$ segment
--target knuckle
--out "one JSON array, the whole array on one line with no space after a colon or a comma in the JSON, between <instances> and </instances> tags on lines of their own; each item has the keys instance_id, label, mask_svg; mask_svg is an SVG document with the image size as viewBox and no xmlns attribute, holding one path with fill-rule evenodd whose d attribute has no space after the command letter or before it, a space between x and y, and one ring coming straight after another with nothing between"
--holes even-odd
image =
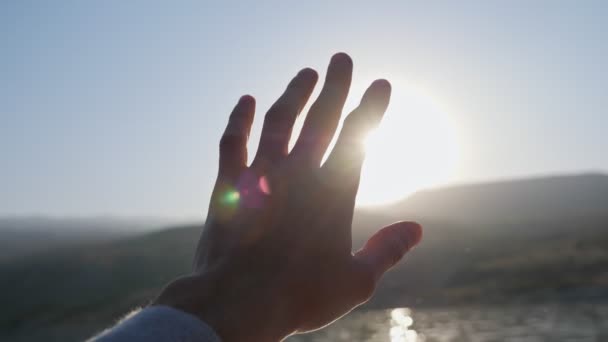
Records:
<instances>
[{"instance_id":1,"label":"knuckle","mask_svg":"<svg viewBox=\"0 0 608 342\"><path fill-rule=\"evenodd\" d=\"M344 120L344 124L347 125L352 126L357 125L358 120L359 121L357 117L356 112L354 112L350 114L346 116L346 117Z\"/></svg>"},{"instance_id":2,"label":"knuckle","mask_svg":"<svg viewBox=\"0 0 608 342\"><path fill-rule=\"evenodd\" d=\"M370 276L363 279L366 279L361 283L361 287L359 295L359 299L363 302L367 301L372 298L373 294L374 294L376 285L374 278Z\"/></svg>"},{"instance_id":3,"label":"knuckle","mask_svg":"<svg viewBox=\"0 0 608 342\"><path fill-rule=\"evenodd\" d=\"M387 258L391 267L398 263L402 258L404 254L404 252L403 248L400 243L394 240L389 240L387 244L386 252L387 254Z\"/></svg>"},{"instance_id":4,"label":"knuckle","mask_svg":"<svg viewBox=\"0 0 608 342\"><path fill-rule=\"evenodd\" d=\"M219 145L220 147L220 151L232 151L239 148L243 143L244 141L244 137L240 135L230 134L225 134L221 137Z\"/></svg>"},{"instance_id":5,"label":"knuckle","mask_svg":"<svg viewBox=\"0 0 608 342\"><path fill-rule=\"evenodd\" d=\"M376 287L376 279L374 274L370 267L366 266L367 267L363 267L358 278L357 285L357 290L356 292L357 300L361 302L365 302L369 300L373 295L375 291Z\"/></svg>"},{"instance_id":6,"label":"knuckle","mask_svg":"<svg viewBox=\"0 0 608 342\"><path fill-rule=\"evenodd\" d=\"M289 113L294 111L293 107L290 103L279 102L272 106L265 116L265 123L272 123L276 122L285 121L290 117Z\"/></svg>"},{"instance_id":7,"label":"knuckle","mask_svg":"<svg viewBox=\"0 0 608 342\"><path fill-rule=\"evenodd\" d=\"M347 116L345 120L345 124L349 126L351 130L355 131L356 132L362 131L365 127L369 125L369 123L365 116L358 110L356 110Z\"/></svg>"},{"instance_id":8,"label":"knuckle","mask_svg":"<svg viewBox=\"0 0 608 342\"><path fill-rule=\"evenodd\" d=\"M324 113L328 112L332 114L338 110L335 108L339 106L339 101L331 96L320 96L315 103L311 106L310 111L312 113Z\"/></svg>"}]
</instances>

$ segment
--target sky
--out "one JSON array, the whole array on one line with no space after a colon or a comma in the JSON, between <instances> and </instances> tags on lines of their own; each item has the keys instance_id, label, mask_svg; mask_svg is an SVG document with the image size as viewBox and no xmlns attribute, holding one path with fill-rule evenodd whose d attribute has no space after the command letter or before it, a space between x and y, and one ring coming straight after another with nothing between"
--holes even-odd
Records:
<instances>
[{"instance_id":1,"label":"sky","mask_svg":"<svg viewBox=\"0 0 608 342\"><path fill-rule=\"evenodd\" d=\"M458 158L443 185L538 175L607 171L608 109L608 2L602 1L373 1L318 1L233 2L179 1L2 1L0 10L0 215L43 215L66 216L108 215L189 218L204 214L216 172L219 139L232 107L243 93L257 97L257 116L249 148L255 149L264 112L280 94L289 80L303 67L313 67L322 74L332 54L343 50L352 56L355 66L353 90L347 108L352 108L368 82L380 76L424 91L450 120L459 148ZM423 133L420 144L437 139L431 130ZM392 99L407 99L396 86Z\"/></svg>"}]
</instances>

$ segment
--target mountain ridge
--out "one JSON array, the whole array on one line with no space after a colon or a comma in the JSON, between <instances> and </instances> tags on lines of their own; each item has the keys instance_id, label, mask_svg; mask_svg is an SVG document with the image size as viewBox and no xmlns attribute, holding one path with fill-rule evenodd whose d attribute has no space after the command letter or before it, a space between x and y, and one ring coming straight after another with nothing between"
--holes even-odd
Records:
<instances>
[{"instance_id":1,"label":"mountain ridge","mask_svg":"<svg viewBox=\"0 0 608 342\"><path fill-rule=\"evenodd\" d=\"M584 173L572 175L558 175L457 185L434 189L423 190L415 193L405 199L377 210L379 212L390 215L410 215L414 217L429 217L467 224L474 224L518 221L523 217L530 219L551 215L560 217L608 215L608 174L596 173Z\"/></svg>"}]
</instances>

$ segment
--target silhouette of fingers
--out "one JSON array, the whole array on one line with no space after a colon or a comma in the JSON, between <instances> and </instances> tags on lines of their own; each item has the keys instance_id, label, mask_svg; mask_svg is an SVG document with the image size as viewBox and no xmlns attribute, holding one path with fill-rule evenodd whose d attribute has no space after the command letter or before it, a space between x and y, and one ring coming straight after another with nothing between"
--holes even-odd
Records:
<instances>
[{"instance_id":1,"label":"silhouette of fingers","mask_svg":"<svg viewBox=\"0 0 608 342\"><path fill-rule=\"evenodd\" d=\"M347 95L350 87L352 75L352 61L348 55L344 53L338 53L333 56L329 65L323 88L318 98L312 106L306 118L300 134L292 152L298 159L302 158L314 165L319 166L325 152L336 130Z\"/></svg>"},{"instance_id":2,"label":"silhouette of fingers","mask_svg":"<svg viewBox=\"0 0 608 342\"><path fill-rule=\"evenodd\" d=\"M288 151L288 145L294 123L296 119L308 100L313 90L318 78L317 72L309 68L300 71L291 81L282 95L272 106L266 114L264 122L258 150L254 160L254 164L258 163L263 160L272 162L287 155Z\"/></svg>"},{"instance_id":3,"label":"silhouette of fingers","mask_svg":"<svg viewBox=\"0 0 608 342\"><path fill-rule=\"evenodd\" d=\"M323 167L326 171L330 183L339 186L346 187L352 190L348 195L355 196L358 187L361 169L364 158L364 139L370 131L378 125L389 104L391 89L390 83L385 80L377 80L372 83L363 96L359 106L347 116L335 146Z\"/></svg>"},{"instance_id":4,"label":"silhouette of fingers","mask_svg":"<svg viewBox=\"0 0 608 342\"><path fill-rule=\"evenodd\" d=\"M395 265L407 252L421 241L422 235L422 227L418 224L414 222L398 222L383 228L372 236L366 243L362 249L355 253L354 259L359 265L360 271L364 278L373 283L377 282L383 274Z\"/></svg>"},{"instance_id":5,"label":"silhouette of fingers","mask_svg":"<svg viewBox=\"0 0 608 342\"><path fill-rule=\"evenodd\" d=\"M247 142L253 120L255 108L255 99L248 95L242 96L230 115L229 121L220 141L220 151L219 170L220 176L232 178L236 177L247 163Z\"/></svg>"}]
</instances>

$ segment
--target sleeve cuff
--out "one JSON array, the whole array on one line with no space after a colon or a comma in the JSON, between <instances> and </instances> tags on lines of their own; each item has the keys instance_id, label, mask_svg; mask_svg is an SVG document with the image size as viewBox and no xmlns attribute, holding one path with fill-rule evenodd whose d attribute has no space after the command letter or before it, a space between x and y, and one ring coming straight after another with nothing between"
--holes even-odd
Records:
<instances>
[{"instance_id":1,"label":"sleeve cuff","mask_svg":"<svg viewBox=\"0 0 608 342\"><path fill-rule=\"evenodd\" d=\"M137 342L141 341L160 342L174 341L187 342L220 342L220 339L211 327L196 317L180 310L168 306L156 305L133 312L128 315L115 326L103 332L89 341L108 342L130 341Z\"/></svg>"}]
</instances>

